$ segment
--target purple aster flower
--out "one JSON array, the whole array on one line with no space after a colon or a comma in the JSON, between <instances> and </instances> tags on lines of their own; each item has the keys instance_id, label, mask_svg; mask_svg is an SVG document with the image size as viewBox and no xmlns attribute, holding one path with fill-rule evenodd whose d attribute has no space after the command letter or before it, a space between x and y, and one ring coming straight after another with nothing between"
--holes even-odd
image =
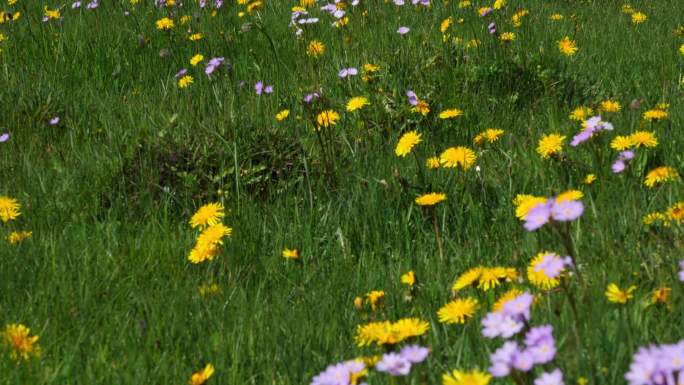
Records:
<instances>
[{"instance_id":1,"label":"purple aster flower","mask_svg":"<svg viewBox=\"0 0 684 385\"><path fill-rule=\"evenodd\" d=\"M530 328L525 335L524 341L526 346L529 347L535 346L537 344L541 341L550 339L553 340L553 325L543 325Z\"/></svg>"},{"instance_id":2,"label":"purple aster flower","mask_svg":"<svg viewBox=\"0 0 684 385\"><path fill-rule=\"evenodd\" d=\"M398 6L403 6L405 4L404 0L393 0L394 4Z\"/></svg>"},{"instance_id":3,"label":"purple aster flower","mask_svg":"<svg viewBox=\"0 0 684 385\"><path fill-rule=\"evenodd\" d=\"M524 216L525 221L524 225L525 229L529 231L533 231L541 227L549 222L551 214L551 203L539 203L531 209L525 217Z\"/></svg>"},{"instance_id":4,"label":"purple aster flower","mask_svg":"<svg viewBox=\"0 0 684 385\"><path fill-rule=\"evenodd\" d=\"M554 253L548 253L542 257L542 260L536 265L534 269L536 272L543 271L546 276L550 278L557 278L566 266L572 263L570 257L562 258Z\"/></svg>"},{"instance_id":5,"label":"purple aster flower","mask_svg":"<svg viewBox=\"0 0 684 385\"><path fill-rule=\"evenodd\" d=\"M349 385L350 381L352 375L361 371L365 368L364 362L352 360L328 366L325 371L322 372L312 379L311 385Z\"/></svg>"},{"instance_id":6,"label":"purple aster flower","mask_svg":"<svg viewBox=\"0 0 684 385\"><path fill-rule=\"evenodd\" d=\"M348 68L345 68L341 70L337 73L340 78L344 78L357 75L358 74L358 70L356 68L352 67Z\"/></svg>"},{"instance_id":7,"label":"purple aster flower","mask_svg":"<svg viewBox=\"0 0 684 385\"><path fill-rule=\"evenodd\" d=\"M593 137L593 130L585 129L578 134L574 136L570 144L571 146L575 147L591 138L592 135Z\"/></svg>"},{"instance_id":8,"label":"purple aster flower","mask_svg":"<svg viewBox=\"0 0 684 385\"><path fill-rule=\"evenodd\" d=\"M184 68L180 70L175 74L175 78L179 78L185 76L187 73L188 72L187 69Z\"/></svg>"},{"instance_id":9,"label":"purple aster flower","mask_svg":"<svg viewBox=\"0 0 684 385\"><path fill-rule=\"evenodd\" d=\"M198 0L198 4L200 8L205 8L207 4L206 1L207 0Z\"/></svg>"},{"instance_id":10,"label":"purple aster flower","mask_svg":"<svg viewBox=\"0 0 684 385\"><path fill-rule=\"evenodd\" d=\"M98 7L99 5L98 0L93 0L87 4L86 8L89 9L94 9Z\"/></svg>"},{"instance_id":11,"label":"purple aster flower","mask_svg":"<svg viewBox=\"0 0 684 385\"><path fill-rule=\"evenodd\" d=\"M408 96L408 101L410 105L415 106L418 104L418 98L414 91L410 90L409 89L406 93L407 98Z\"/></svg>"},{"instance_id":12,"label":"purple aster flower","mask_svg":"<svg viewBox=\"0 0 684 385\"><path fill-rule=\"evenodd\" d=\"M407 34L410 30L411 29L405 26L402 26L398 28L396 32L401 35L404 35Z\"/></svg>"},{"instance_id":13,"label":"purple aster flower","mask_svg":"<svg viewBox=\"0 0 684 385\"><path fill-rule=\"evenodd\" d=\"M73 2L71 6L73 10L74 9L77 9L81 7L81 3L80 1L76 1L74 2Z\"/></svg>"},{"instance_id":14,"label":"purple aster flower","mask_svg":"<svg viewBox=\"0 0 684 385\"><path fill-rule=\"evenodd\" d=\"M337 10L337 6L333 3L329 3L324 6L323 5L320 9L327 12L332 14L333 13Z\"/></svg>"},{"instance_id":15,"label":"purple aster flower","mask_svg":"<svg viewBox=\"0 0 684 385\"><path fill-rule=\"evenodd\" d=\"M223 0L216 0L215 3L215 8L220 9L223 5Z\"/></svg>"},{"instance_id":16,"label":"purple aster flower","mask_svg":"<svg viewBox=\"0 0 684 385\"><path fill-rule=\"evenodd\" d=\"M653 384L652 379L654 374L659 370L658 363L658 349L655 345L650 347L641 347L634 356L631 364L630 365L630 370L625 374L625 378L629 383L631 385L638 385Z\"/></svg>"},{"instance_id":17,"label":"purple aster flower","mask_svg":"<svg viewBox=\"0 0 684 385\"><path fill-rule=\"evenodd\" d=\"M554 203L551 209L551 217L556 221L570 221L574 220L578 218L582 215L584 208L582 202L574 200L559 202Z\"/></svg>"},{"instance_id":18,"label":"purple aster flower","mask_svg":"<svg viewBox=\"0 0 684 385\"><path fill-rule=\"evenodd\" d=\"M49 124L51 125L55 125L59 124L60 120L60 117L56 116L49 120Z\"/></svg>"},{"instance_id":19,"label":"purple aster flower","mask_svg":"<svg viewBox=\"0 0 684 385\"><path fill-rule=\"evenodd\" d=\"M482 334L488 338L495 338L499 336L506 339L511 337L519 332L523 329L524 325L522 322L517 321L514 317L507 315L502 312L490 312L482 319L481 323L483 327Z\"/></svg>"},{"instance_id":20,"label":"purple aster flower","mask_svg":"<svg viewBox=\"0 0 684 385\"><path fill-rule=\"evenodd\" d=\"M272 85L269 85L264 88L264 92L267 94L271 94L273 92L274 88Z\"/></svg>"},{"instance_id":21,"label":"purple aster flower","mask_svg":"<svg viewBox=\"0 0 684 385\"><path fill-rule=\"evenodd\" d=\"M360 2L360 0L352 0L351 4L353 7L357 6Z\"/></svg>"},{"instance_id":22,"label":"purple aster flower","mask_svg":"<svg viewBox=\"0 0 684 385\"><path fill-rule=\"evenodd\" d=\"M406 360L413 364L422 362L426 359L430 352L428 348L417 345L409 345L401 349L400 354Z\"/></svg>"},{"instance_id":23,"label":"purple aster flower","mask_svg":"<svg viewBox=\"0 0 684 385\"><path fill-rule=\"evenodd\" d=\"M516 353L513 357L512 367L518 370L524 372L526 372L532 369L534 365L533 355L527 350L521 350Z\"/></svg>"},{"instance_id":24,"label":"purple aster flower","mask_svg":"<svg viewBox=\"0 0 684 385\"><path fill-rule=\"evenodd\" d=\"M224 61L224 57L215 57L210 60L207 65L205 69L205 74L207 75L211 75L217 68L221 66Z\"/></svg>"},{"instance_id":25,"label":"purple aster flower","mask_svg":"<svg viewBox=\"0 0 684 385\"><path fill-rule=\"evenodd\" d=\"M627 161L631 160L635 157L635 153L631 150L624 150L619 153L619 158L625 161Z\"/></svg>"},{"instance_id":26,"label":"purple aster flower","mask_svg":"<svg viewBox=\"0 0 684 385\"><path fill-rule=\"evenodd\" d=\"M497 30L496 24L493 22L491 22L488 26L488 32L493 35L494 34L496 34Z\"/></svg>"},{"instance_id":27,"label":"purple aster flower","mask_svg":"<svg viewBox=\"0 0 684 385\"><path fill-rule=\"evenodd\" d=\"M264 87L263 82L260 81L255 84L255 92L257 95L261 95L263 93L263 89Z\"/></svg>"},{"instance_id":28,"label":"purple aster flower","mask_svg":"<svg viewBox=\"0 0 684 385\"><path fill-rule=\"evenodd\" d=\"M8 133L4 133L0 135L0 143L2 143L7 142L10 138L10 134Z\"/></svg>"},{"instance_id":29,"label":"purple aster flower","mask_svg":"<svg viewBox=\"0 0 684 385\"><path fill-rule=\"evenodd\" d=\"M497 349L494 353L490 355L491 366L488 371L495 377L504 377L510 374L512 365L514 358L520 351L518 344L512 341L505 342L499 349Z\"/></svg>"},{"instance_id":30,"label":"purple aster flower","mask_svg":"<svg viewBox=\"0 0 684 385\"><path fill-rule=\"evenodd\" d=\"M612 164L611 169L613 173L617 174L622 172L625 170L626 166L625 162L622 162L624 161L618 159Z\"/></svg>"},{"instance_id":31,"label":"purple aster flower","mask_svg":"<svg viewBox=\"0 0 684 385\"><path fill-rule=\"evenodd\" d=\"M339 9L333 12L333 16L338 19L340 19L345 16L346 12L343 10Z\"/></svg>"},{"instance_id":32,"label":"purple aster flower","mask_svg":"<svg viewBox=\"0 0 684 385\"><path fill-rule=\"evenodd\" d=\"M534 381L534 385L564 385L563 378L563 372L557 368L551 372L545 372L541 373L539 377Z\"/></svg>"},{"instance_id":33,"label":"purple aster flower","mask_svg":"<svg viewBox=\"0 0 684 385\"><path fill-rule=\"evenodd\" d=\"M679 274L678 275L680 281L683 282L684 282L684 260L681 260L679 264L680 270ZM9 134L4 134L3 136L7 135L7 138L9 138ZM0 141L1 139L3 137L0 137Z\"/></svg>"},{"instance_id":34,"label":"purple aster flower","mask_svg":"<svg viewBox=\"0 0 684 385\"><path fill-rule=\"evenodd\" d=\"M386 353L379 362L375 366L376 370L380 372L384 372L388 373L393 376L404 376L408 375L411 369L411 362L409 361L401 355L396 353Z\"/></svg>"},{"instance_id":35,"label":"purple aster flower","mask_svg":"<svg viewBox=\"0 0 684 385\"><path fill-rule=\"evenodd\" d=\"M528 292L525 292L506 302L503 306L502 312L504 314L517 319L530 320L530 309L532 304L534 300L534 296Z\"/></svg>"}]
</instances>

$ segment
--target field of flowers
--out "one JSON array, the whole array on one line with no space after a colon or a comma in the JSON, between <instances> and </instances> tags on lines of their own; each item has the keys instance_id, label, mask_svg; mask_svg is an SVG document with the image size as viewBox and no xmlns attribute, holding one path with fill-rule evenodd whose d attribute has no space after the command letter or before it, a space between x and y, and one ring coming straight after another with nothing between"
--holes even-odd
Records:
<instances>
[{"instance_id":1,"label":"field of flowers","mask_svg":"<svg viewBox=\"0 0 684 385\"><path fill-rule=\"evenodd\" d=\"M0 340L0 384L251 384L372 385L387 384L496 385L623 384L684 385L684 77L684 7L680 0L293 0L289 2L261 0L0 0Z\"/></svg>"}]
</instances>

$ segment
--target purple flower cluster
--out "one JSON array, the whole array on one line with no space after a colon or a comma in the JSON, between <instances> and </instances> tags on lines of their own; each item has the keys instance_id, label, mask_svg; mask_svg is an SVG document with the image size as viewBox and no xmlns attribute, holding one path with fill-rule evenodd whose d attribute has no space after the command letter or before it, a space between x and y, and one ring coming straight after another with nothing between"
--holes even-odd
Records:
<instances>
[{"instance_id":1,"label":"purple flower cluster","mask_svg":"<svg viewBox=\"0 0 684 385\"><path fill-rule=\"evenodd\" d=\"M330 3L320 8L320 9L329 13L334 16L338 20L345 16L346 12L342 9L338 9L337 3L341 0L336 0L335 3Z\"/></svg>"},{"instance_id":2,"label":"purple flower cluster","mask_svg":"<svg viewBox=\"0 0 684 385\"><path fill-rule=\"evenodd\" d=\"M562 222L575 220L583 214L584 207L581 201L573 200L564 200L559 202L554 198L548 198L545 203L538 204L530 210L528 214L524 217L525 221L524 226L528 231L535 231L551 220Z\"/></svg>"},{"instance_id":3,"label":"purple flower cluster","mask_svg":"<svg viewBox=\"0 0 684 385\"><path fill-rule=\"evenodd\" d=\"M659 385L680 384L684 384L684 340L680 340L677 344L652 345L647 347L641 347L636 353L630 366L630 370L625 375L626 380L632 385Z\"/></svg>"},{"instance_id":4,"label":"purple flower cluster","mask_svg":"<svg viewBox=\"0 0 684 385\"><path fill-rule=\"evenodd\" d=\"M525 324L530 319L530 308L534 298L529 292L525 292L506 302L500 311L488 313L482 320L482 324L483 328L482 333L485 337L491 338L502 337L506 339L512 337L523 329Z\"/></svg>"},{"instance_id":5,"label":"purple flower cluster","mask_svg":"<svg viewBox=\"0 0 684 385\"><path fill-rule=\"evenodd\" d=\"M536 265L534 270L538 272L543 271L546 276L552 279L557 278L565 268L569 266L573 266L572 258L568 256L564 257L561 257L554 253L548 253L542 257L542 260Z\"/></svg>"},{"instance_id":6,"label":"purple flower cluster","mask_svg":"<svg viewBox=\"0 0 684 385\"><path fill-rule=\"evenodd\" d=\"M381 360L375 366L376 370L380 372L385 372L393 376L405 376L409 374L412 365L422 362L426 359L429 354L429 349L418 345L405 346L399 353L388 353L384 354Z\"/></svg>"},{"instance_id":7,"label":"purple flower cluster","mask_svg":"<svg viewBox=\"0 0 684 385\"><path fill-rule=\"evenodd\" d=\"M634 158L635 154L632 150L626 150L620 152L616 161L612 164L611 168L613 173L620 173L624 171L628 163Z\"/></svg>"},{"instance_id":8,"label":"purple flower cluster","mask_svg":"<svg viewBox=\"0 0 684 385\"><path fill-rule=\"evenodd\" d=\"M584 129L578 134L574 136L570 144L571 146L575 147L592 137L596 133L603 130L613 130L613 126L611 123L602 121L600 116L594 116L584 122Z\"/></svg>"},{"instance_id":9,"label":"purple flower cluster","mask_svg":"<svg viewBox=\"0 0 684 385\"><path fill-rule=\"evenodd\" d=\"M258 95L262 95L262 93L269 94L273 93L273 86L271 85L266 85L265 87L264 82L260 81L255 84L254 89L255 87L255 93Z\"/></svg>"},{"instance_id":10,"label":"purple flower cluster","mask_svg":"<svg viewBox=\"0 0 684 385\"><path fill-rule=\"evenodd\" d=\"M224 57L215 57L210 60L207 65L205 69L205 73L206 75L210 75L218 68L222 65L224 61Z\"/></svg>"},{"instance_id":11,"label":"purple flower cluster","mask_svg":"<svg viewBox=\"0 0 684 385\"><path fill-rule=\"evenodd\" d=\"M352 379L352 375L360 372L365 369L365 365L362 361L351 360L328 366L323 372L322 372L312 379L311 385L349 385Z\"/></svg>"},{"instance_id":12,"label":"purple flower cluster","mask_svg":"<svg viewBox=\"0 0 684 385\"><path fill-rule=\"evenodd\" d=\"M299 26L318 23L319 19L314 17L309 17L309 13L306 11L301 11L293 11L291 15L291 20L289 25L295 28L295 35L299 36L303 33L303 29Z\"/></svg>"},{"instance_id":13,"label":"purple flower cluster","mask_svg":"<svg viewBox=\"0 0 684 385\"><path fill-rule=\"evenodd\" d=\"M682 282L684 282L684 260L681 260L679 263L680 270L678 274L679 280ZM8 136L6 137L9 138L9 134L3 134ZM0 136L0 141L2 137L3 136Z\"/></svg>"}]
</instances>

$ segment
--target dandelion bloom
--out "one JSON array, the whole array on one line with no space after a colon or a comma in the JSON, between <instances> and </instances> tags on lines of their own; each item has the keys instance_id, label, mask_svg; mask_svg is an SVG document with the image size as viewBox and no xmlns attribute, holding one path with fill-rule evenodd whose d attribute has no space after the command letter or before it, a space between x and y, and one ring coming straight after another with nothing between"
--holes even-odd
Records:
<instances>
[{"instance_id":1,"label":"dandelion bloom","mask_svg":"<svg viewBox=\"0 0 684 385\"><path fill-rule=\"evenodd\" d=\"M415 199L415 203L421 206L432 206L443 201L447 199L446 194L433 192L426 194L420 196Z\"/></svg>"},{"instance_id":2,"label":"dandelion bloom","mask_svg":"<svg viewBox=\"0 0 684 385\"><path fill-rule=\"evenodd\" d=\"M284 248L282 252L282 257L286 259L298 259L300 258L300 254L298 249L294 249Z\"/></svg>"},{"instance_id":3,"label":"dandelion bloom","mask_svg":"<svg viewBox=\"0 0 684 385\"><path fill-rule=\"evenodd\" d=\"M594 180L595 182L597 178L595 174L587 174L584 179L582 183L589 185L593 184Z\"/></svg>"},{"instance_id":4,"label":"dandelion bloom","mask_svg":"<svg viewBox=\"0 0 684 385\"><path fill-rule=\"evenodd\" d=\"M490 143L494 143L504 134L504 130L495 128L489 128L475 136L474 141L475 144L480 145L486 141Z\"/></svg>"},{"instance_id":5,"label":"dandelion bloom","mask_svg":"<svg viewBox=\"0 0 684 385\"><path fill-rule=\"evenodd\" d=\"M368 346L373 344L382 345L394 345L407 339L425 334L429 329L429 323L416 318L404 318L393 323L388 321L373 322L363 325L358 325L357 332L355 337L356 343L359 347Z\"/></svg>"},{"instance_id":6,"label":"dandelion bloom","mask_svg":"<svg viewBox=\"0 0 684 385\"><path fill-rule=\"evenodd\" d=\"M275 119L278 121L282 121L287 118L290 114L290 110L286 109L280 111L275 115Z\"/></svg>"},{"instance_id":7,"label":"dandelion bloom","mask_svg":"<svg viewBox=\"0 0 684 385\"><path fill-rule=\"evenodd\" d=\"M463 111L457 108L451 108L453 109L448 109L441 112L440 111L439 118L442 119L448 119L461 116L463 115Z\"/></svg>"},{"instance_id":8,"label":"dandelion bloom","mask_svg":"<svg viewBox=\"0 0 684 385\"><path fill-rule=\"evenodd\" d=\"M658 140L653 132L645 131L638 131L633 133L628 137L634 147L638 148L644 146L642 147L652 148L658 146Z\"/></svg>"},{"instance_id":9,"label":"dandelion bloom","mask_svg":"<svg viewBox=\"0 0 684 385\"><path fill-rule=\"evenodd\" d=\"M678 172L674 168L665 166L661 166L654 169L649 172L646 177L644 183L647 187L652 188L657 185L670 181L676 180L679 176Z\"/></svg>"},{"instance_id":10,"label":"dandelion bloom","mask_svg":"<svg viewBox=\"0 0 684 385\"><path fill-rule=\"evenodd\" d=\"M449 17L443 20L440 24L440 25L439 29L441 33L445 33L450 26L452 25L453 21L453 17L449 16Z\"/></svg>"},{"instance_id":11,"label":"dandelion bloom","mask_svg":"<svg viewBox=\"0 0 684 385\"><path fill-rule=\"evenodd\" d=\"M465 323L466 319L472 318L477 308L478 300L471 298L458 298L441 307L438 312L438 316L441 323L452 324L456 323L461 324Z\"/></svg>"},{"instance_id":12,"label":"dandelion bloom","mask_svg":"<svg viewBox=\"0 0 684 385\"><path fill-rule=\"evenodd\" d=\"M564 17L563 15L558 13L555 13L549 16L549 18L550 20L555 21L559 21L563 19Z\"/></svg>"},{"instance_id":13,"label":"dandelion bloom","mask_svg":"<svg viewBox=\"0 0 684 385\"><path fill-rule=\"evenodd\" d=\"M467 170L473 166L477 159L476 153L470 149L466 147L461 146L457 147L452 147L447 149L440 154L440 162L443 167L454 168L459 166L463 168L463 170Z\"/></svg>"},{"instance_id":14,"label":"dandelion bloom","mask_svg":"<svg viewBox=\"0 0 684 385\"><path fill-rule=\"evenodd\" d=\"M625 290L621 290L615 283L610 283L605 291L605 295L609 301L615 303L626 304L633 296L634 291L636 290L636 286L631 286Z\"/></svg>"},{"instance_id":15,"label":"dandelion bloom","mask_svg":"<svg viewBox=\"0 0 684 385\"><path fill-rule=\"evenodd\" d=\"M414 286L416 279L415 273L412 271L408 271L408 272L402 275L401 274L400 281L401 283L406 285L410 287Z\"/></svg>"},{"instance_id":16,"label":"dandelion bloom","mask_svg":"<svg viewBox=\"0 0 684 385\"><path fill-rule=\"evenodd\" d=\"M17 217L21 215L20 209L20 205L16 199L5 196L0 196L0 220L5 223L11 220L15 220Z\"/></svg>"},{"instance_id":17,"label":"dandelion bloom","mask_svg":"<svg viewBox=\"0 0 684 385\"><path fill-rule=\"evenodd\" d=\"M201 385L205 383L214 373L214 369L213 364L209 363L201 370L195 373L193 373L188 382L189 385Z\"/></svg>"},{"instance_id":18,"label":"dandelion bloom","mask_svg":"<svg viewBox=\"0 0 684 385\"><path fill-rule=\"evenodd\" d=\"M7 236L7 240L11 245L15 245L21 242L26 239L30 238L33 234L31 231L13 231Z\"/></svg>"},{"instance_id":19,"label":"dandelion bloom","mask_svg":"<svg viewBox=\"0 0 684 385\"><path fill-rule=\"evenodd\" d=\"M619 102L612 100L605 100L600 103L600 110L606 112L617 112L621 110L621 106Z\"/></svg>"},{"instance_id":20,"label":"dandelion bloom","mask_svg":"<svg viewBox=\"0 0 684 385\"><path fill-rule=\"evenodd\" d=\"M412 112L416 112L422 114L420 115L427 116L430 111L429 105L426 101L422 100L419 100L415 106L411 109Z\"/></svg>"},{"instance_id":21,"label":"dandelion bloom","mask_svg":"<svg viewBox=\"0 0 684 385\"><path fill-rule=\"evenodd\" d=\"M366 294L366 303L368 303L373 311L376 311L380 305L381 300L385 297L385 292L381 290L375 290Z\"/></svg>"},{"instance_id":22,"label":"dandelion bloom","mask_svg":"<svg viewBox=\"0 0 684 385\"><path fill-rule=\"evenodd\" d=\"M564 142L566 137L559 134L548 134L543 136L539 140L536 152L544 159L547 159L558 154L562 151Z\"/></svg>"},{"instance_id":23,"label":"dandelion bloom","mask_svg":"<svg viewBox=\"0 0 684 385\"><path fill-rule=\"evenodd\" d=\"M568 37L567 36L557 42L557 46L560 52L565 55L567 56L571 56L575 54L578 50L576 43Z\"/></svg>"},{"instance_id":24,"label":"dandelion bloom","mask_svg":"<svg viewBox=\"0 0 684 385\"><path fill-rule=\"evenodd\" d=\"M41 350L37 342L38 342L39 336L30 336L30 329L22 324L10 324L6 326L4 333L4 338L6 342L12 350L11 354L11 358L16 360L21 359L28 360L31 356L38 357L41 355Z\"/></svg>"},{"instance_id":25,"label":"dandelion bloom","mask_svg":"<svg viewBox=\"0 0 684 385\"><path fill-rule=\"evenodd\" d=\"M531 262L527 269L527 276L530 283L544 290L549 290L556 287L561 283L559 278L564 269L571 263L567 258L562 258L555 253L545 252L540 252Z\"/></svg>"},{"instance_id":26,"label":"dandelion bloom","mask_svg":"<svg viewBox=\"0 0 684 385\"><path fill-rule=\"evenodd\" d=\"M570 113L569 118L572 120L578 121L582 121L586 119L588 117L593 114L593 110L589 107L583 106L581 106L576 108Z\"/></svg>"},{"instance_id":27,"label":"dandelion bloom","mask_svg":"<svg viewBox=\"0 0 684 385\"><path fill-rule=\"evenodd\" d=\"M488 385L491 380L492 376L489 374L480 371L476 369L470 371L466 371L454 370L452 372L444 373L442 377L442 385Z\"/></svg>"},{"instance_id":28,"label":"dandelion bloom","mask_svg":"<svg viewBox=\"0 0 684 385\"><path fill-rule=\"evenodd\" d=\"M198 264L208 260L209 261L213 260L220 250L218 246L214 244L207 244L197 243L189 253L187 258L190 262L194 264Z\"/></svg>"},{"instance_id":29,"label":"dandelion bloom","mask_svg":"<svg viewBox=\"0 0 684 385\"><path fill-rule=\"evenodd\" d=\"M174 21L168 17L164 17L164 18L157 20L155 24L157 29L160 30L169 30L173 28L174 26Z\"/></svg>"},{"instance_id":30,"label":"dandelion bloom","mask_svg":"<svg viewBox=\"0 0 684 385\"><path fill-rule=\"evenodd\" d=\"M222 238L231 236L232 232L232 228L228 227L221 223L217 223L206 228L200 234L197 239L197 244L208 245L222 245L223 243Z\"/></svg>"},{"instance_id":31,"label":"dandelion bloom","mask_svg":"<svg viewBox=\"0 0 684 385\"><path fill-rule=\"evenodd\" d=\"M668 219L678 223L684 221L684 201L682 202L677 202L666 211L666 215Z\"/></svg>"},{"instance_id":32,"label":"dandelion bloom","mask_svg":"<svg viewBox=\"0 0 684 385\"><path fill-rule=\"evenodd\" d=\"M492 267L490 268L482 268L480 274L478 278L478 283L477 288L482 290L487 291L496 287L500 284L502 280L517 278L517 272L513 269L508 269L501 267Z\"/></svg>"},{"instance_id":33,"label":"dandelion bloom","mask_svg":"<svg viewBox=\"0 0 684 385\"><path fill-rule=\"evenodd\" d=\"M188 40L193 41L198 41L202 39L203 37L204 36L200 33L194 33L188 36Z\"/></svg>"},{"instance_id":34,"label":"dandelion bloom","mask_svg":"<svg viewBox=\"0 0 684 385\"><path fill-rule=\"evenodd\" d=\"M421 142L421 135L415 131L410 131L403 134L399 140L395 148L395 154L400 157L404 157L409 154L412 150L414 146Z\"/></svg>"},{"instance_id":35,"label":"dandelion bloom","mask_svg":"<svg viewBox=\"0 0 684 385\"><path fill-rule=\"evenodd\" d=\"M307 48L307 55L313 57L313 58L317 58L323 55L325 51L325 45L321 41L315 40L313 40L308 43Z\"/></svg>"},{"instance_id":36,"label":"dandelion bloom","mask_svg":"<svg viewBox=\"0 0 684 385\"><path fill-rule=\"evenodd\" d=\"M214 203L216 202L206 204L200 207L191 218L189 222L192 228L198 228L202 229L208 226L216 225L221 222L222 218L225 216L224 207L221 203Z\"/></svg>"},{"instance_id":37,"label":"dandelion bloom","mask_svg":"<svg viewBox=\"0 0 684 385\"><path fill-rule=\"evenodd\" d=\"M645 22L647 19L647 15L641 12L633 12L631 16L632 23L636 25Z\"/></svg>"},{"instance_id":38,"label":"dandelion bloom","mask_svg":"<svg viewBox=\"0 0 684 385\"><path fill-rule=\"evenodd\" d=\"M326 110L321 112L316 116L316 120L319 131L321 127L327 128L335 125L340 118L339 114L333 110Z\"/></svg>"},{"instance_id":39,"label":"dandelion bloom","mask_svg":"<svg viewBox=\"0 0 684 385\"><path fill-rule=\"evenodd\" d=\"M651 303L654 304L668 304L671 292L671 288L667 287L662 287L655 289L651 294Z\"/></svg>"},{"instance_id":40,"label":"dandelion bloom","mask_svg":"<svg viewBox=\"0 0 684 385\"><path fill-rule=\"evenodd\" d=\"M195 81L191 75L185 75L180 78L177 83L179 88L185 88L187 87Z\"/></svg>"},{"instance_id":41,"label":"dandelion bloom","mask_svg":"<svg viewBox=\"0 0 684 385\"><path fill-rule=\"evenodd\" d=\"M435 169L440 167L440 162L438 157L430 157L426 159L426 167L430 169Z\"/></svg>"},{"instance_id":42,"label":"dandelion bloom","mask_svg":"<svg viewBox=\"0 0 684 385\"><path fill-rule=\"evenodd\" d=\"M352 112L359 109L363 108L365 106L370 104L367 98L362 96L358 96L360 97L353 97L347 102L346 109L347 111Z\"/></svg>"},{"instance_id":43,"label":"dandelion bloom","mask_svg":"<svg viewBox=\"0 0 684 385\"><path fill-rule=\"evenodd\" d=\"M576 190L567 190L557 195L555 199L555 203L559 203L572 200L578 200L584 197L584 195L582 191Z\"/></svg>"},{"instance_id":44,"label":"dandelion bloom","mask_svg":"<svg viewBox=\"0 0 684 385\"><path fill-rule=\"evenodd\" d=\"M204 56L201 54L195 54L190 60L190 64L193 66L195 66L204 60Z\"/></svg>"},{"instance_id":45,"label":"dandelion bloom","mask_svg":"<svg viewBox=\"0 0 684 385\"><path fill-rule=\"evenodd\" d=\"M483 271L484 267L475 267L468 270L463 273L457 278L452 286L451 290L455 292L475 284L479 279Z\"/></svg>"},{"instance_id":46,"label":"dandelion bloom","mask_svg":"<svg viewBox=\"0 0 684 385\"><path fill-rule=\"evenodd\" d=\"M653 108L655 109L650 109L644 112L643 116L644 120L653 121L658 121L667 118L668 114L668 112L663 108Z\"/></svg>"},{"instance_id":47,"label":"dandelion bloom","mask_svg":"<svg viewBox=\"0 0 684 385\"><path fill-rule=\"evenodd\" d=\"M635 145L633 140L631 136L617 136L610 142L610 147L618 151L622 151L630 148L634 146Z\"/></svg>"},{"instance_id":48,"label":"dandelion bloom","mask_svg":"<svg viewBox=\"0 0 684 385\"><path fill-rule=\"evenodd\" d=\"M515 40L516 38L516 36L514 32L505 32L501 34L499 38L501 42L511 42Z\"/></svg>"},{"instance_id":49,"label":"dandelion bloom","mask_svg":"<svg viewBox=\"0 0 684 385\"><path fill-rule=\"evenodd\" d=\"M516 208L515 213L516 217L521 220L524 220L531 210L539 204L547 203L547 199L548 198L525 194L519 194L514 198L513 203Z\"/></svg>"}]
</instances>

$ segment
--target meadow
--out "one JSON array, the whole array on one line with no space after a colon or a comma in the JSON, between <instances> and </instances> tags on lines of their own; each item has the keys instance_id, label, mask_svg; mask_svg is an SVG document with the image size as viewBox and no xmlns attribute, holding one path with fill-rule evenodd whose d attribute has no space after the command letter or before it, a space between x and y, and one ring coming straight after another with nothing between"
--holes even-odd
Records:
<instances>
[{"instance_id":1,"label":"meadow","mask_svg":"<svg viewBox=\"0 0 684 385\"><path fill-rule=\"evenodd\" d=\"M317 385L440 384L445 385L684 384L684 132L684 8L679 0L463 0L318 0L112 0L70 1L0 0L0 384L308 384Z\"/></svg>"}]
</instances>

